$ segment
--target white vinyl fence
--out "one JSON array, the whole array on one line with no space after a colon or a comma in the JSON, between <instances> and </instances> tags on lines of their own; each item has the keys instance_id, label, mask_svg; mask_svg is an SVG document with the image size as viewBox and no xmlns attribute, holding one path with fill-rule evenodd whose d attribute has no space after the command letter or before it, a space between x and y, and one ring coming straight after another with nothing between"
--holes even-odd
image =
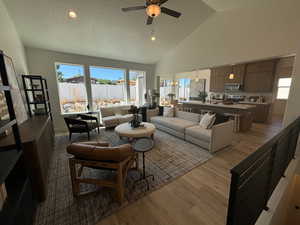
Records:
<instances>
[{"instance_id":1,"label":"white vinyl fence","mask_svg":"<svg viewBox=\"0 0 300 225\"><path fill-rule=\"evenodd\" d=\"M126 89L124 85L120 84L116 85L92 84L92 93L93 101L98 100L104 100L117 99L124 100L125 98ZM86 89L85 84L81 83L59 83L59 87L60 101L63 102L77 102L86 101L87 99ZM134 86L130 86L130 96L131 100L136 98L136 87Z\"/></svg>"}]
</instances>

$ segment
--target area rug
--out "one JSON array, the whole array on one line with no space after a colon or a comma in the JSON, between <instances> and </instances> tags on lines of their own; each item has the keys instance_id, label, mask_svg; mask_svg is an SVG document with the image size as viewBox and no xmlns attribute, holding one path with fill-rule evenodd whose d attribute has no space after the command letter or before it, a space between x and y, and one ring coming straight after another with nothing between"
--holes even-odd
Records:
<instances>
[{"instance_id":1,"label":"area rug","mask_svg":"<svg viewBox=\"0 0 300 225\"><path fill-rule=\"evenodd\" d=\"M138 171L130 171L127 179L126 186L125 200L121 207L117 202L113 195L113 190L106 188L98 188L96 193L75 199L72 194L71 183L68 164L68 158L71 156L65 151L66 147L69 143L67 136L62 136L56 137L55 149L50 164L48 184L47 200L38 206L35 219L35 225L94 225L105 217L115 212L119 209L141 198L146 194L159 188L177 178L185 174L197 166L205 162L212 157L207 151L195 145L186 142L161 131L155 132L155 145L152 151L146 153L146 173L154 175L155 180L149 179L150 187L148 192L146 184L141 183L137 186L133 185L134 181L138 179L140 175ZM112 131L101 130L100 135L92 134L92 140L97 140L108 141L114 146L124 142ZM96 177L101 177L111 175L106 171L102 171L90 169L84 169L84 175ZM75 136L72 142L86 141L87 137L84 134ZM81 185L82 191L91 191L97 187L90 185Z\"/></svg>"}]
</instances>

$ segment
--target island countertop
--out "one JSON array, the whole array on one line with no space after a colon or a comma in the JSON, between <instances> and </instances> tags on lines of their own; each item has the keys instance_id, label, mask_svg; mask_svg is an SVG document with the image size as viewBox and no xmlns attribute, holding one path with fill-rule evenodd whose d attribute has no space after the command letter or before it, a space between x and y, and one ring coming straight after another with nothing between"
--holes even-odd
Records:
<instances>
[{"instance_id":1,"label":"island countertop","mask_svg":"<svg viewBox=\"0 0 300 225\"><path fill-rule=\"evenodd\" d=\"M211 103L204 103L200 101L182 101L179 103L186 104L195 105L204 106L215 107L231 109L242 110L250 110L256 108L256 106L255 105L239 104L230 104L216 103L217 104Z\"/></svg>"}]
</instances>

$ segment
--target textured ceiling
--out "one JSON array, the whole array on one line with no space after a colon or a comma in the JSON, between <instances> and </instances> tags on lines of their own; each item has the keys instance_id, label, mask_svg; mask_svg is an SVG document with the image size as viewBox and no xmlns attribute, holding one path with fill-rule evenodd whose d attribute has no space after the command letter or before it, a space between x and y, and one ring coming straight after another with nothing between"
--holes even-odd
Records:
<instances>
[{"instance_id":1,"label":"textured ceiling","mask_svg":"<svg viewBox=\"0 0 300 225\"><path fill-rule=\"evenodd\" d=\"M186 1L178 0L170 0L163 6L182 12L182 15L178 20L164 14L157 18L152 26L145 26L146 15L144 11L129 12L127 13L121 12L122 7L141 5L145 4L143 0L25 0L5 0L5 3L14 22L25 46L40 48L71 53L109 58L144 63L153 63L159 60L161 56L175 46L193 31L215 11L201 0L190 0ZM74 9L78 14L77 20L70 20L67 16L67 9ZM150 41L150 33L153 28L158 39L154 42Z\"/></svg>"}]
</instances>

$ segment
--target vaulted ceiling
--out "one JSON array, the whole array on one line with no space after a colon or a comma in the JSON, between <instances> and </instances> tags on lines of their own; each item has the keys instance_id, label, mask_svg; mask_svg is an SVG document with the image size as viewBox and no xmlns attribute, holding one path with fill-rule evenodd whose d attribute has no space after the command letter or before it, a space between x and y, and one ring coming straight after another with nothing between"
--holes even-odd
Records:
<instances>
[{"instance_id":1,"label":"vaulted ceiling","mask_svg":"<svg viewBox=\"0 0 300 225\"><path fill-rule=\"evenodd\" d=\"M205 3L216 11L222 11L234 9L238 8L242 8L250 5L257 0L203 0Z\"/></svg>"},{"instance_id":2,"label":"vaulted ceiling","mask_svg":"<svg viewBox=\"0 0 300 225\"><path fill-rule=\"evenodd\" d=\"M169 0L164 6L181 12L182 16L178 19L165 15L161 15L155 20L153 25L149 26L145 25L146 17L145 10L123 13L120 8L132 6L142 5L146 2L143 0L28 0L24 1L16 0L5 0L6 5L25 46L40 48L64 52L109 58L144 63L153 63L159 60L161 56L176 45L193 31L215 11L201 0L190 0L186 1L178 0ZM68 9L74 9L78 14L78 18L74 20L68 19L67 14ZM150 34L153 28L157 39L154 43L150 39Z\"/></svg>"}]
</instances>

